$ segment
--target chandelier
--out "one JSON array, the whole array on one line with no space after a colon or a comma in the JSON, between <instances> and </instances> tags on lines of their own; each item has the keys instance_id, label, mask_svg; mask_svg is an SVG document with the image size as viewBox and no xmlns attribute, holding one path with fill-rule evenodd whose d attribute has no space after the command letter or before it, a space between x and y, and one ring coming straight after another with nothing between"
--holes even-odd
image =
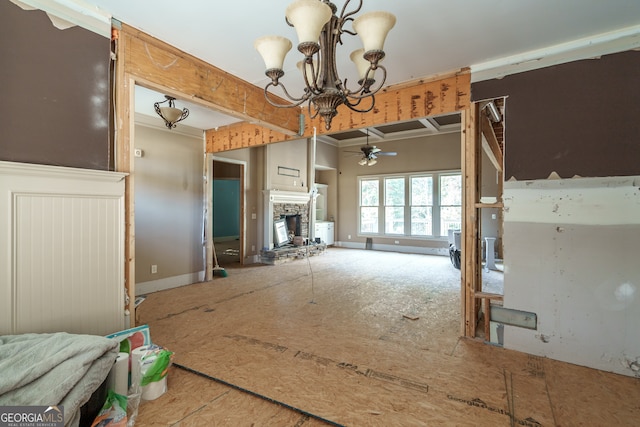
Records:
<instances>
[{"instance_id":1,"label":"chandelier","mask_svg":"<svg viewBox=\"0 0 640 427\"><path fill-rule=\"evenodd\" d=\"M375 104L375 95L386 81L386 69L378 63L386 56L383 48L385 39L388 33L395 24L396 18L392 13L378 11L366 13L356 18L351 17L361 10L363 1L359 0L358 5L354 10L347 12L347 8L351 0L346 0L339 16L335 5L328 0L296 0L286 8L286 23L295 28L299 42L298 49L305 57L297 64L302 74L305 85L304 92L300 97L291 96L280 79L284 76L283 65L285 56L292 46L292 42L282 36L267 36L257 39L254 45L264 60L266 67L265 74L272 80L264 87L265 99L273 106L282 108L297 107L308 101L309 116L313 119L319 114L324 120L326 129L330 131L332 118L337 115L337 107L343 104L355 112L365 113L372 110ZM356 65L359 74L358 87L353 90L348 89L346 78L343 82L339 77L336 62L336 49L338 43L342 44L342 33L360 36L364 47L351 53L350 58ZM269 89L277 86L293 104L280 104L272 100ZM382 74L379 83L375 86L374 73L379 69ZM352 21L353 31L345 28L345 24ZM359 105L366 99L364 106Z\"/></svg>"},{"instance_id":2,"label":"chandelier","mask_svg":"<svg viewBox=\"0 0 640 427\"><path fill-rule=\"evenodd\" d=\"M165 95L165 101L158 102L154 103L154 108L157 114L162 117L165 122L166 128L172 129L176 127L176 123L185 119L189 115L189 111L186 107L182 110L176 108L174 104L175 98ZM164 102L168 102L168 106L161 107L160 105L166 103Z\"/></svg>"}]
</instances>

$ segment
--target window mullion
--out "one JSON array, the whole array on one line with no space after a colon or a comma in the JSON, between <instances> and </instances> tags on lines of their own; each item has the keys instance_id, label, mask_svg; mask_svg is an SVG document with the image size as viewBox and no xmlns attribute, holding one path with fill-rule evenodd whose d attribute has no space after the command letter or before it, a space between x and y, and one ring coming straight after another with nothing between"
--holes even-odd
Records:
<instances>
[{"instance_id":1,"label":"window mullion","mask_svg":"<svg viewBox=\"0 0 640 427\"><path fill-rule=\"evenodd\" d=\"M378 210L379 214L378 229L378 234L384 236L385 232L385 210L386 202L385 197L384 178L378 178L379 184L379 199Z\"/></svg>"},{"instance_id":2,"label":"window mullion","mask_svg":"<svg viewBox=\"0 0 640 427\"><path fill-rule=\"evenodd\" d=\"M440 196L440 174L433 174L433 206L432 213L433 219L432 230L433 236L440 236L440 219L441 215Z\"/></svg>"}]
</instances>

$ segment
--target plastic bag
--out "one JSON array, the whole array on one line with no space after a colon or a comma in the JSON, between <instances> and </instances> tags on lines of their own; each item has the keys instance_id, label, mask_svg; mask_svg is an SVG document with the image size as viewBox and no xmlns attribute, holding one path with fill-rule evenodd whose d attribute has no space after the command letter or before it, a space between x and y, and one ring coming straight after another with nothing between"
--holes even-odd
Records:
<instances>
[{"instance_id":1,"label":"plastic bag","mask_svg":"<svg viewBox=\"0 0 640 427\"><path fill-rule=\"evenodd\" d=\"M171 364L171 360L173 355L171 351L164 349L159 349L156 351L151 351L149 355L145 355L142 359L143 366L150 362L149 366L143 369L141 381L141 386L145 386L153 382L159 381L165 377Z\"/></svg>"},{"instance_id":2,"label":"plastic bag","mask_svg":"<svg viewBox=\"0 0 640 427\"><path fill-rule=\"evenodd\" d=\"M112 390L109 390L105 403L92 424L91 427L127 427L127 397L116 393Z\"/></svg>"}]
</instances>

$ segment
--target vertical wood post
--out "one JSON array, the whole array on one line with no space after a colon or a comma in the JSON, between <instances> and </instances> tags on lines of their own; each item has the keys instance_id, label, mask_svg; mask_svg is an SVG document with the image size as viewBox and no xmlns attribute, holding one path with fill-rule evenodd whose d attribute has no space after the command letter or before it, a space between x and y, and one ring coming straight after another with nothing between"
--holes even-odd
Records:
<instances>
[{"instance_id":1,"label":"vertical wood post","mask_svg":"<svg viewBox=\"0 0 640 427\"><path fill-rule=\"evenodd\" d=\"M480 144L478 120L478 104L472 103L468 109L462 111L462 168L463 182L462 227L461 272L462 290L461 294L462 308L462 335L468 337L475 337L475 333L477 313L477 303L474 296L480 282L480 272L478 260L479 249L478 228L478 211L475 205L478 200L478 176L479 172L478 161L478 148Z\"/></svg>"},{"instance_id":2,"label":"vertical wood post","mask_svg":"<svg viewBox=\"0 0 640 427\"><path fill-rule=\"evenodd\" d=\"M115 170L119 172L125 172L129 174L125 179L125 258L124 262L125 284L129 301L125 308L129 310L130 327L135 326L135 238L134 185L134 156L132 156L133 126L133 114L131 110L134 103L134 80L127 75L125 69L124 52L126 52L126 38L120 37L118 41L115 80L115 121L116 135L115 144L116 148L115 159Z\"/></svg>"}]
</instances>

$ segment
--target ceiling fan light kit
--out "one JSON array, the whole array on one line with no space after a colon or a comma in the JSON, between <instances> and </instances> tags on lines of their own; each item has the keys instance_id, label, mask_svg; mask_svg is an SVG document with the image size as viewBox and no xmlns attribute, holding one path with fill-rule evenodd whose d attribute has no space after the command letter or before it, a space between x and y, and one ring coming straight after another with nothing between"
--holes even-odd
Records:
<instances>
[{"instance_id":1,"label":"ceiling fan light kit","mask_svg":"<svg viewBox=\"0 0 640 427\"><path fill-rule=\"evenodd\" d=\"M291 96L280 79L284 76L283 66L285 56L293 45L288 39L278 36L268 36L257 39L254 45L263 58L266 68L265 74L272 80L265 86L264 92L266 100L273 106L285 108L297 107L308 101L309 116L313 119L319 114L324 120L326 129L330 131L332 118L337 115L337 108L344 104L353 111L364 113L372 110L375 104L375 95L382 87L386 79L386 69L378 63L385 57L384 42L388 33L395 26L396 19L393 14L381 11L368 12L356 18L351 17L359 12L364 0L359 0L356 9L347 12L347 8L351 0L347 0L338 17L336 5L327 0L296 0L287 7L285 15L287 23L295 28L298 39L298 49L305 57L298 66L302 73L305 86L303 95L299 97ZM360 36L365 48L354 51L350 56L357 68L359 77L358 86L355 90L348 89L346 79L342 81L339 77L336 62L336 49L338 43L342 44L341 38L343 33ZM292 104L280 104L272 100L271 87L279 87ZM375 88L374 72L379 69L382 76ZM344 28L345 24L352 21L353 31ZM362 108L359 103L367 98L367 102Z\"/></svg>"},{"instance_id":2,"label":"ceiling fan light kit","mask_svg":"<svg viewBox=\"0 0 640 427\"><path fill-rule=\"evenodd\" d=\"M353 153L357 153L362 155L361 159L357 162L361 166L372 166L378 163L378 159L377 161L378 156L395 156L398 154L395 152L384 152L379 148L374 145L369 145L369 133L367 128L366 139L366 144L360 148L360 152L350 151L346 152Z\"/></svg>"}]
</instances>

